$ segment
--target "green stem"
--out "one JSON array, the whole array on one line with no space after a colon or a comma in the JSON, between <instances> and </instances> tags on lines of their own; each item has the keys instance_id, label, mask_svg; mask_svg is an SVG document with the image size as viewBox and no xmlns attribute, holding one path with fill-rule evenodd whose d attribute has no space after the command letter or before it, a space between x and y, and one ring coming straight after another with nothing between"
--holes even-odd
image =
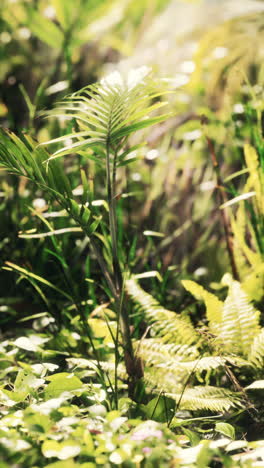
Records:
<instances>
[{"instance_id":1,"label":"green stem","mask_svg":"<svg viewBox=\"0 0 264 468\"><path fill-rule=\"evenodd\" d=\"M117 294L116 301L117 320L120 321L120 327L122 338L122 342L124 350L124 355L125 365L130 381L129 389L130 397L134 395L135 385L136 381L142 376L138 371L137 361L135 358L130 331L129 317L124 306L124 302L123 298L124 294L124 285L123 276L118 255L117 234L116 200L115 198L116 194L115 185L116 187L116 153L115 155L113 165L113 173L111 173L111 163L110 159L111 155L109 141L107 141L106 148L106 168L107 190L107 194L109 210L109 217L110 233L112 245L112 254L114 282L115 284Z\"/></svg>"}]
</instances>

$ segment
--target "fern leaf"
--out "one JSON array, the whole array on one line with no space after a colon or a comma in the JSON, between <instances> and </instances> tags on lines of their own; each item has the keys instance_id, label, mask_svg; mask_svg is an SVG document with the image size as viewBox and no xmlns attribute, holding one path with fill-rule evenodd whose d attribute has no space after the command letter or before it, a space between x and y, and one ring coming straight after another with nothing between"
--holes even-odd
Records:
<instances>
[{"instance_id":1,"label":"fern leaf","mask_svg":"<svg viewBox=\"0 0 264 468\"><path fill-rule=\"evenodd\" d=\"M247 244L243 235L243 230L240 229L240 225L239 224L234 218L232 215L230 215L232 231L233 231L235 239L239 246L242 251L249 262L254 268L260 265L262 262L261 256L257 253L252 250Z\"/></svg>"},{"instance_id":2,"label":"fern leaf","mask_svg":"<svg viewBox=\"0 0 264 468\"><path fill-rule=\"evenodd\" d=\"M222 320L222 316L223 302L218 299L215 295L211 293L206 290L201 286L195 282L190 280L183 280L182 283L186 290L190 292L197 300L202 300L205 302L207 319L208 319L210 329L213 333L218 334Z\"/></svg>"},{"instance_id":3,"label":"fern leaf","mask_svg":"<svg viewBox=\"0 0 264 468\"><path fill-rule=\"evenodd\" d=\"M263 184L261 178L261 174L259 170L259 162L258 155L254 147L248 144L244 144L244 152L246 164L249 171L249 178L247 183L247 187L249 185L255 190L256 194L257 205L260 213L264 213L264 209Z\"/></svg>"},{"instance_id":4,"label":"fern leaf","mask_svg":"<svg viewBox=\"0 0 264 468\"><path fill-rule=\"evenodd\" d=\"M152 330L162 338L163 342L172 342L176 344L186 344L190 345L199 342L199 337L193 326L187 319L183 318L177 314L164 308L149 294L142 289L134 279L131 279L126 282L126 288L128 293L136 304L137 304L140 311L152 325Z\"/></svg>"},{"instance_id":5,"label":"fern leaf","mask_svg":"<svg viewBox=\"0 0 264 468\"><path fill-rule=\"evenodd\" d=\"M258 301L262 301L261 300L264 294L264 262L257 267L253 269L255 270L244 278L246 279L242 282L242 288L247 294L250 300Z\"/></svg>"},{"instance_id":6,"label":"fern leaf","mask_svg":"<svg viewBox=\"0 0 264 468\"><path fill-rule=\"evenodd\" d=\"M229 286L229 293L224 303L220 338L224 348L227 352L241 354L246 357L247 357L255 337L260 332L259 319L260 313L251 305L246 294L242 289L240 283L232 279L231 275L228 274L223 277L223 282Z\"/></svg>"},{"instance_id":7,"label":"fern leaf","mask_svg":"<svg viewBox=\"0 0 264 468\"><path fill-rule=\"evenodd\" d=\"M170 115L160 115L149 118L149 114L164 106L166 102L151 103L152 99L159 97L167 91L158 88L157 83L153 83L150 76L150 69L142 67L136 70L131 70L126 77L117 72L112 73L98 83L91 85L72 95L67 97L63 102L59 103L56 109L47 114L76 120L79 126L79 131L70 135L73 142L69 145L58 150L48 159L51 160L73 152L78 152L87 147L94 149L94 154L98 156L96 148L99 147L112 153L113 159L118 158L118 152L120 145L130 134L153 125L167 119ZM70 136L66 135L42 144L47 145L66 142Z\"/></svg>"},{"instance_id":8,"label":"fern leaf","mask_svg":"<svg viewBox=\"0 0 264 468\"><path fill-rule=\"evenodd\" d=\"M79 205L72 197L72 190L69 182L66 176L60 161L52 161L47 165L43 165L49 156L45 149L36 145L36 143L28 137L25 137L25 142L10 131L9 135L0 129L0 166L4 167L7 171L18 176L24 176L34 183L42 190L49 193L53 199L55 198L62 208L69 212L71 216L83 229L89 235L93 233L101 219L91 217L91 209L84 205Z\"/></svg>"},{"instance_id":9,"label":"fern leaf","mask_svg":"<svg viewBox=\"0 0 264 468\"><path fill-rule=\"evenodd\" d=\"M251 382L253 383L246 387L245 386L245 390L252 390L256 389L257 390L261 389L264 390L264 380L256 380L258 381Z\"/></svg>"},{"instance_id":10,"label":"fern leaf","mask_svg":"<svg viewBox=\"0 0 264 468\"><path fill-rule=\"evenodd\" d=\"M221 412L230 410L232 408L242 406L241 402L236 394L226 389L209 386L197 386L195 387L186 389L182 395L170 393L166 395L175 399L180 402L179 409L184 410L206 410L214 412Z\"/></svg>"},{"instance_id":11,"label":"fern leaf","mask_svg":"<svg viewBox=\"0 0 264 468\"><path fill-rule=\"evenodd\" d=\"M139 347L139 352L140 356L145 362L146 366L151 365L166 369L171 372L177 372L181 371L187 374L194 372L192 371L198 372L212 370L221 367L226 363L226 359L219 356L209 356L199 357L198 349L194 346L183 345L165 344L158 338L141 340Z\"/></svg>"},{"instance_id":12,"label":"fern leaf","mask_svg":"<svg viewBox=\"0 0 264 468\"><path fill-rule=\"evenodd\" d=\"M251 362L256 366L262 368L264 363L264 328L261 329L261 330L254 339L254 340L251 346L248 358L250 362Z\"/></svg>"},{"instance_id":13,"label":"fern leaf","mask_svg":"<svg viewBox=\"0 0 264 468\"><path fill-rule=\"evenodd\" d=\"M192 388L184 388L184 386L179 384L177 385L175 381L173 387L172 381L168 386L163 379L163 384L160 380L160 384L156 386L156 390L160 392L162 391L167 396L176 400L178 410L198 411L205 410L213 412L221 412L228 411L232 408L237 407L241 407L243 404L238 394L227 389L207 385L199 386L195 386ZM148 378L147 373L145 378Z\"/></svg>"},{"instance_id":14,"label":"fern leaf","mask_svg":"<svg viewBox=\"0 0 264 468\"><path fill-rule=\"evenodd\" d=\"M184 344L165 343L159 337L155 338L142 339L138 343L138 347L140 355L147 361L149 360L153 361L157 358L157 362L162 362L169 359L176 359L180 362L181 361L191 361L199 357L199 352L196 346L191 346Z\"/></svg>"}]
</instances>

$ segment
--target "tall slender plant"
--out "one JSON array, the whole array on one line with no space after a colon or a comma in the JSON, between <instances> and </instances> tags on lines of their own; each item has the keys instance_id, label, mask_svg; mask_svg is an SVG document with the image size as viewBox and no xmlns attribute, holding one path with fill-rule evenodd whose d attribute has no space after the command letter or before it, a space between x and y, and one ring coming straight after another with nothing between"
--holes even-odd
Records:
<instances>
[{"instance_id":1,"label":"tall slender plant","mask_svg":"<svg viewBox=\"0 0 264 468\"><path fill-rule=\"evenodd\" d=\"M157 115L150 118L149 114L167 104L156 99L168 91L162 82L154 82L147 66L128 72L127 77L123 77L119 72L114 72L100 82L89 86L69 96L47 114L73 120L78 129L74 132L46 142L44 146L63 143L63 147L49 155L42 145L35 147L29 139L24 143L14 135L8 137L3 132L0 147L0 163L13 173L26 176L37 183L41 188L50 192L89 237L91 245L114 299L117 318L121 333L125 364L129 379L130 394L133 395L136 381L142 376L142 369L134 354L131 337L129 315L124 303L124 276L118 248L118 241L116 176L118 168L131 162L135 157L135 152L141 145L140 143L129 148L128 139L131 134L165 120L170 114ZM111 266L109 267L99 249L93 236L100 222L94 215L89 192L89 185L83 170L82 179L84 194L81 206L73 199L71 187L57 158L73 153L77 153L91 159L105 169L107 199L109 212L109 227L111 242ZM116 346L118 346L118 336L116 336Z\"/></svg>"}]
</instances>

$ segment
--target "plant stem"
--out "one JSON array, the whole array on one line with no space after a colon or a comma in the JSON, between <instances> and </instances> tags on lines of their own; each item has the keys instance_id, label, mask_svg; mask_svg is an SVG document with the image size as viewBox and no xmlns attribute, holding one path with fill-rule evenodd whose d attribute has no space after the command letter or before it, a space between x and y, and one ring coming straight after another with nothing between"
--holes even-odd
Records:
<instances>
[{"instance_id":1,"label":"plant stem","mask_svg":"<svg viewBox=\"0 0 264 468\"><path fill-rule=\"evenodd\" d=\"M130 330L129 317L124 306L124 282L118 254L117 235L117 226L115 190L116 182L116 153L114 157L113 167L113 171L111 174L111 163L110 159L111 155L109 141L107 141L106 150L106 168L107 190L107 195L109 210L109 219L110 233L112 245L112 254L113 268L114 282L116 290L116 310L118 323L120 320L120 327L124 352L125 367L129 377L129 393L132 398L135 391L135 385L137 380L142 377L142 371L137 364L137 360L135 357L132 343Z\"/></svg>"}]
</instances>

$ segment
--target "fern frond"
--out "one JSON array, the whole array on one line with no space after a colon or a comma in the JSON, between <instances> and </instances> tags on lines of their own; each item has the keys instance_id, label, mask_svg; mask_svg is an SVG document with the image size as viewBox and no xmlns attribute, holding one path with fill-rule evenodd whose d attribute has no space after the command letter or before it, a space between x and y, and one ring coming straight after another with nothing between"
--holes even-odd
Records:
<instances>
[{"instance_id":1,"label":"fern frond","mask_svg":"<svg viewBox=\"0 0 264 468\"><path fill-rule=\"evenodd\" d=\"M178 402L180 402L179 409L184 410L206 410L214 412L221 412L230 410L232 408L242 406L242 402L241 402L236 394L226 389L213 387L214 386L198 386L191 388L187 388L183 393L183 395L175 393L166 393L166 395L174 399Z\"/></svg>"},{"instance_id":2,"label":"fern frond","mask_svg":"<svg viewBox=\"0 0 264 468\"><path fill-rule=\"evenodd\" d=\"M186 290L190 292L197 300L202 300L205 302L207 319L208 320L210 329L213 334L218 334L220 330L220 325L222 321L222 316L223 302L218 299L215 295L211 293L206 290L200 285L193 281L189 280L183 280L182 283Z\"/></svg>"},{"instance_id":3,"label":"fern frond","mask_svg":"<svg viewBox=\"0 0 264 468\"><path fill-rule=\"evenodd\" d=\"M248 360L253 363L256 367L258 367L262 368L264 363L264 328L262 328L260 332L255 337L250 349L248 357Z\"/></svg>"},{"instance_id":4,"label":"fern frond","mask_svg":"<svg viewBox=\"0 0 264 468\"><path fill-rule=\"evenodd\" d=\"M171 343L192 345L194 343L199 343L199 336L190 322L176 313L163 308L153 297L142 289L134 279L130 279L126 283L127 292L136 304L139 312L144 315L147 321L152 324L152 330L161 337L163 342Z\"/></svg>"},{"instance_id":5,"label":"fern frond","mask_svg":"<svg viewBox=\"0 0 264 468\"><path fill-rule=\"evenodd\" d=\"M184 380L182 378L171 380L171 373L169 376L169 380L163 373L159 374L160 370L156 368L152 373L146 372L145 379L149 387L153 389L153 384L152 379L154 373L159 373L155 389L159 392L162 392L167 396L175 399L179 410L186 410L195 411L206 410L214 412L221 412L230 410L230 408L242 406L242 403L237 393L235 393L227 389L210 386L207 385L190 387L184 388Z\"/></svg>"},{"instance_id":6,"label":"fern frond","mask_svg":"<svg viewBox=\"0 0 264 468\"><path fill-rule=\"evenodd\" d=\"M258 380L253 382L248 386L244 388L246 389L244 390L264 390L264 380Z\"/></svg>"},{"instance_id":7,"label":"fern frond","mask_svg":"<svg viewBox=\"0 0 264 468\"><path fill-rule=\"evenodd\" d=\"M240 229L240 227L239 223L235 220L234 216L230 215L231 223L232 230L234 234L235 240L238 244L240 248L250 264L255 268L261 264L262 263L262 259L260 254L256 252L255 252L248 246L246 242L243 234L243 230Z\"/></svg>"},{"instance_id":8,"label":"fern frond","mask_svg":"<svg viewBox=\"0 0 264 468\"><path fill-rule=\"evenodd\" d=\"M263 177L260 170L259 160L258 155L254 147L248 144L244 144L244 152L246 164L249 171L249 177L246 185L245 190L250 186L254 189L256 193L256 197L257 207L260 213L264 214L264 195L263 190L264 182Z\"/></svg>"},{"instance_id":9,"label":"fern frond","mask_svg":"<svg viewBox=\"0 0 264 468\"><path fill-rule=\"evenodd\" d=\"M79 204L73 199L72 189L61 164L60 161L51 161L47 166L43 163L50 157L44 148L37 146L35 142L29 137L25 136L24 141L11 132L7 133L0 129L0 166L5 168L8 172L20 176L24 176L34 183L42 190L48 193L52 199L56 200L84 230L88 234L92 234L101 220L92 216L91 208L83 204Z\"/></svg>"},{"instance_id":10,"label":"fern frond","mask_svg":"<svg viewBox=\"0 0 264 468\"><path fill-rule=\"evenodd\" d=\"M172 360L169 361L163 364L163 366L172 371L177 371L177 364L181 368L186 370L186 372L190 373L193 371L196 373L204 371L214 370L218 368L223 367L226 361L223 357L217 356L207 356L191 361L182 362L178 363Z\"/></svg>"},{"instance_id":11,"label":"fern frond","mask_svg":"<svg viewBox=\"0 0 264 468\"><path fill-rule=\"evenodd\" d=\"M24 137L26 141L24 141L11 132L7 133L0 129L0 165L8 170L7 171L18 176L24 176L52 194L58 196L64 195L71 196L71 188L62 168L58 161L46 168L43 163L47 158L49 156L43 148L36 148L36 144L28 137Z\"/></svg>"},{"instance_id":12,"label":"fern frond","mask_svg":"<svg viewBox=\"0 0 264 468\"><path fill-rule=\"evenodd\" d=\"M59 103L56 109L47 114L70 119L74 118L79 127L79 131L70 135L73 142L69 145L58 150L51 156L49 160L90 147L94 149L95 156L99 159L103 157L105 150L112 153L112 162L118 167L119 163L124 164L124 157L119 153L120 147L130 134L165 120L169 115L161 115L150 118L150 113L164 106L166 102L151 103L154 99L169 91L162 89L158 89L157 83L152 82L150 75L150 68L142 67L136 70L131 70L125 78L118 72L114 72L100 82L89 86L66 98L63 102ZM42 143L46 145L67 142L69 135Z\"/></svg>"},{"instance_id":13,"label":"fern frond","mask_svg":"<svg viewBox=\"0 0 264 468\"><path fill-rule=\"evenodd\" d=\"M248 296L250 300L258 301L262 301L261 300L264 294L264 262L255 268L253 272L247 275L242 283L242 288L246 293Z\"/></svg>"},{"instance_id":14,"label":"fern frond","mask_svg":"<svg viewBox=\"0 0 264 468\"><path fill-rule=\"evenodd\" d=\"M221 367L225 364L226 360L225 358L218 356L209 356L199 357L198 349L194 346L183 345L165 344L158 338L141 340L139 348L139 355L145 361L146 366L151 365L166 369L171 372L175 372L184 371L187 375L194 371L197 372L212 370Z\"/></svg>"},{"instance_id":15,"label":"fern frond","mask_svg":"<svg viewBox=\"0 0 264 468\"><path fill-rule=\"evenodd\" d=\"M223 282L229 286L229 293L224 303L222 319L222 323L220 337L225 351L232 353L243 354L241 355L247 357L255 337L260 332L259 319L260 313L251 305L246 294L242 289L240 283L232 279L230 274L226 274L223 279Z\"/></svg>"},{"instance_id":16,"label":"fern frond","mask_svg":"<svg viewBox=\"0 0 264 468\"><path fill-rule=\"evenodd\" d=\"M138 342L138 351L140 355L146 362L150 362L154 363L154 361L158 363L167 360L176 358L179 362L192 360L197 358L199 356L199 352L196 346L182 345L171 343L164 343L161 338L153 338L143 339Z\"/></svg>"}]
</instances>

